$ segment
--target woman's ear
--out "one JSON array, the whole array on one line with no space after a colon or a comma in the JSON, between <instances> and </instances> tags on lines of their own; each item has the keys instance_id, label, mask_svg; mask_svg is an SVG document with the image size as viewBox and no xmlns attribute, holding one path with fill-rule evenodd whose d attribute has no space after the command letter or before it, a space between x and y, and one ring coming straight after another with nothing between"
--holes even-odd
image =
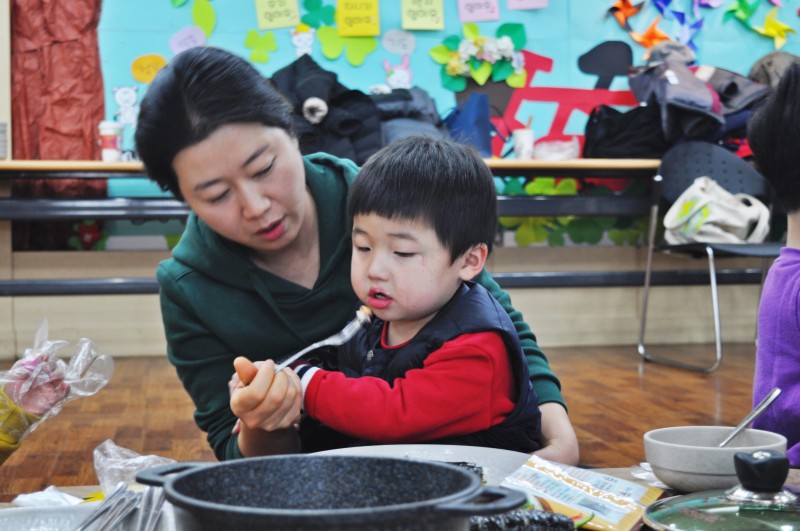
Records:
<instances>
[{"instance_id":1,"label":"woman's ear","mask_svg":"<svg viewBox=\"0 0 800 531\"><path fill-rule=\"evenodd\" d=\"M461 265L460 274L460 278L465 281L470 280L476 276L483 270L488 254L488 248L486 244L481 243L472 247L460 257Z\"/></svg>"}]
</instances>

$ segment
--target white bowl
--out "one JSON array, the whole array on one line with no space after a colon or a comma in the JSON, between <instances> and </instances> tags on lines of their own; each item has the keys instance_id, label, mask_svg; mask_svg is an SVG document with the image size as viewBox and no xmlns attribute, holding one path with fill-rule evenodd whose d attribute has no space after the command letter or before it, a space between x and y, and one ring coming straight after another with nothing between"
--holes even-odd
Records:
<instances>
[{"instance_id":1,"label":"white bowl","mask_svg":"<svg viewBox=\"0 0 800 531\"><path fill-rule=\"evenodd\" d=\"M733 431L734 427L714 426L684 426L655 429L644 434L645 456L656 477L671 488L686 492L692 492L728 488L738 484L733 457L738 452L750 452L761 449L770 449L785 453L786 449L786 438L779 434L761 430L747 429L738 435L725 447L719 449L718 445Z\"/></svg>"}]
</instances>

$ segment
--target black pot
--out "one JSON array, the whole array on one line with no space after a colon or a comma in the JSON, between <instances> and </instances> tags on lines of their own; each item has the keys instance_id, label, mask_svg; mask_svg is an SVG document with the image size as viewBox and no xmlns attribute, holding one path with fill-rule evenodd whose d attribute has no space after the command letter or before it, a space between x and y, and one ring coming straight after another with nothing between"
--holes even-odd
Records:
<instances>
[{"instance_id":1,"label":"black pot","mask_svg":"<svg viewBox=\"0 0 800 531\"><path fill-rule=\"evenodd\" d=\"M479 478L473 472L445 463L385 457L288 455L234 460L221 463L177 463L142 471L136 477L140 483L164 487L166 499L173 504L178 530L256 529L275 530L469 530L469 516L495 514L515 509L526 502L526 494L515 490L481 485Z\"/></svg>"}]
</instances>

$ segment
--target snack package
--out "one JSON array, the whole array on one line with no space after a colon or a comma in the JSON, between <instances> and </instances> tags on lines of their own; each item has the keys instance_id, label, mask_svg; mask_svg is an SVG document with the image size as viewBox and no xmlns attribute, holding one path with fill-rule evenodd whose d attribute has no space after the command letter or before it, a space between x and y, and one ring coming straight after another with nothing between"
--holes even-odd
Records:
<instances>
[{"instance_id":1,"label":"snack package","mask_svg":"<svg viewBox=\"0 0 800 531\"><path fill-rule=\"evenodd\" d=\"M26 349L24 356L7 371L0 371L0 463L18 448L22 440L42 422L60 411L63 404L75 398L94 395L110 381L114 370L113 358L98 353L94 344L88 339L80 339L68 364L55 353L69 342L61 340L53 341L48 340L48 323L45 319L40 325L35 337L33 348Z\"/></svg>"},{"instance_id":2,"label":"snack package","mask_svg":"<svg viewBox=\"0 0 800 531\"><path fill-rule=\"evenodd\" d=\"M663 494L663 489L645 485L585 469L554 463L532 455L525 464L504 479L501 485L527 492L531 508L565 514L585 529L604 531L608 530L629 531L641 528L644 509Z\"/></svg>"}]
</instances>

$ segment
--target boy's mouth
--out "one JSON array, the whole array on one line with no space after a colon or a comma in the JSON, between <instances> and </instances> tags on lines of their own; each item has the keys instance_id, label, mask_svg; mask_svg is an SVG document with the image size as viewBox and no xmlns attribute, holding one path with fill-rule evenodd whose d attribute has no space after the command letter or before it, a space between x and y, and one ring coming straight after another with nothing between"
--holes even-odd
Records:
<instances>
[{"instance_id":1,"label":"boy's mouth","mask_svg":"<svg viewBox=\"0 0 800 531\"><path fill-rule=\"evenodd\" d=\"M369 293L369 305L374 309L383 309L387 307L392 303L393 299L385 292L381 290L377 289L371 289Z\"/></svg>"}]
</instances>

